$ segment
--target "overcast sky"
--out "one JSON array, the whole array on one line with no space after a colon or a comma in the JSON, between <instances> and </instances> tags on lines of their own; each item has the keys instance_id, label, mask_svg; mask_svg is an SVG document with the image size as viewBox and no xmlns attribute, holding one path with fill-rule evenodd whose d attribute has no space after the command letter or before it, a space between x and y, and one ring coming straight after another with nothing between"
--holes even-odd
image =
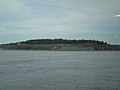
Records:
<instances>
[{"instance_id":1,"label":"overcast sky","mask_svg":"<svg viewBox=\"0 0 120 90\"><path fill-rule=\"evenodd\" d=\"M0 43L4 43L20 41L39 38L56 38L75 39L91 39L107 41L108 43L115 44L120 44L120 0L0 0Z\"/></svg>"}]
</instances>

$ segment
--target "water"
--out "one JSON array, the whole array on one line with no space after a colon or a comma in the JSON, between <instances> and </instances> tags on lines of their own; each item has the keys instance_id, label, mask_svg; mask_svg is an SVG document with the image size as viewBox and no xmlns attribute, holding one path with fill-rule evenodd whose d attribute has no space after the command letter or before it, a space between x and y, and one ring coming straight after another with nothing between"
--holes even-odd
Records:
<instances>
[{"instance_id":1,"label":"water","mask_svg":"<svg viewBox=\"0 0 120 90\"><path fill-rule=\"evenodd\" d=\"M120 52L118 51L90 51L80 51L82 52L68 51L14 51L0 50L0 90L120 90Z\"/></svg>"}]
</instances>

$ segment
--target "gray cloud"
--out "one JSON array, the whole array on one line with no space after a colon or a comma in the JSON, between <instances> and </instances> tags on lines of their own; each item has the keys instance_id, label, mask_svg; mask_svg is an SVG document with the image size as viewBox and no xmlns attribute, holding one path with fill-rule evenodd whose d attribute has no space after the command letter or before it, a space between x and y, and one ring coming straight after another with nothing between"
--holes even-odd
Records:
<instances>
[{"instance_id":1,"label":"gray cloud","mask_svg":"<svg viewBox=\"0 0 120 90\"><path fill-rule=\"evenodd\" d=\"M10 0L12 1L6 0L0 0L0 27L0 31L2 32L1 36L3 36L3 37L7 35L8 37L12 35L12 33L18 35L19 39L24 37L25 38L32 38L39 37L40 35L44 37L55 37L59 36L64 37L69 37L73 38L72 35L79 34L83 34L83 38L88 37L89 32L90 33L96 33L96 39L98 33L102 34L104 39L109 41L109 38L113 38L113 43L116 39L116 43L119 43L118 37L110 34L120 34L120 20L119 16L120 4L119 6L120 1L116 0L44 0L46 1L40 0ZM67 35L57 35L60 33L64 33ZM106 35L103 35L107 33L107 40L105 36ZM46 33L51 33L52 36L51 36ZM94 38L91 36L89 36L89 38ZM86 34L84 36L83 32L84 33ZM79 35L76 37L79 38ZM20 36L22 35L23 37Z\"/></svg>"}]
</instances>

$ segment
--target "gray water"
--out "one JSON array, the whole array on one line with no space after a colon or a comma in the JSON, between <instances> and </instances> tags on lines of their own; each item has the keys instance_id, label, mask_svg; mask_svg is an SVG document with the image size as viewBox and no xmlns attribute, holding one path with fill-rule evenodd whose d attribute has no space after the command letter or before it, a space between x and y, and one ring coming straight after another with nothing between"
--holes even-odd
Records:
<instances>
[{"instance_id":1,"label":"gray water","mask_svg":"<svg viewBox=\"0 0 120 90\"><path fill-rule=\"evenodd\" d=\"M14 51L0 50L0 90L120 90L120 52L118 51L80 51L82 52L68 51Z\"/></svg>"}]
</instances>

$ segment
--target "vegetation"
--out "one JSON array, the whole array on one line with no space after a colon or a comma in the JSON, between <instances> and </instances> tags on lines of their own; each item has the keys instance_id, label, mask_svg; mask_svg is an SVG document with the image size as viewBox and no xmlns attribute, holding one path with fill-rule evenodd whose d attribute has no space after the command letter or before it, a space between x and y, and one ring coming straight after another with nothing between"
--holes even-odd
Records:
<instances>
[{"instance_id":1,"label":"vegetation","mask_svg":"<svg viewBox=\"0 0 120 90\"><path fill-rule=\"evenodd\" d=\"M36 39L34 40L29 40L21 42L15 43L9 43L12 44L19 44L17 43L22 44L29 44L34 45L47 44L96 44L103 45L107 45L107 43L102 41L90 40L82 40L84 39L80 40L75 40L61 39Z\"/></svg>"},{"instance_id":2,"label":"vegetation","mask_svg":"<svg viewBox=\"0 0 120 90\"><path fill-rule=\"evenodd\" d=\"M0 45L2 49L12 49L27 50L55 50L70 51L81 51L85 50L83 51L94 50L120 50L120 48L116 48L116 46L114 46L114 47L106 42L95 40L76 40L60 39L33 39L35 40L30 40L14 43L4 44Z\"/></svg>"}]
</instances>

